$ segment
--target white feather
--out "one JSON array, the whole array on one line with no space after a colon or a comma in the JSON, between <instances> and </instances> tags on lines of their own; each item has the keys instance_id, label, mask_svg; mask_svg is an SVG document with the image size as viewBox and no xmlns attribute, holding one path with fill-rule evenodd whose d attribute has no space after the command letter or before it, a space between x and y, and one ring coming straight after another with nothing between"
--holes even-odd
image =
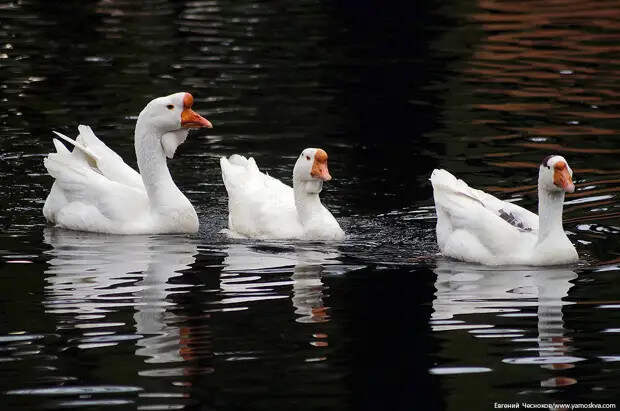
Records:
<instances>
[{"instance_id":1,"label":"white feather","mask_svg":"<svg viewBox=\"0 0 620 411\"><path fill-rule=\"evenodd\" d=\"M437 225L436 230L438 246L444 255L461 260L491 265L523 264L528 265L546 265L571 262L576 260L576 252L561 227L552 231L554 237L550 240L541 241L539 237L539 216L515 204L500 200L490 194L472 188L445 170L434 170L430 179L433 186L434 201L437 214Z\"/></svg>"},{"instance_id":2,"label":"white feather","mask_svg":"<svg viewBox=\"0 0 620 411\"><path fill-rule=\"evenodd\" d=\"M78 137L74 140L58 132L54 132L59 138L74 146L72 151L67 150L58 140L54 139L55 153L50 153L44 160L44 165L55 180L44 206L43 213L48 221L58 226L75 230L125 234L175 233L194 232L198 231L198 219L195 211L188 199L180 192L168 175L166 159L159 145L161 136L157 130L177 126L181 128L180 112L174 112L165 107L170 104L182 107L186 93L179 93L153 100L140 114L136 127L136 150L139 166L144 172L144 177L125 163L121 157L103 143L88 126L80 125ZM164 121L163 127L157 128L152 121ZM147 195L147 183L152 193ZM152 110L159 110L153 116Z\"/></svg>"},{"instance_id":3,"label":"white feather","mask_svg":"<svg viewBox=\"0 0 620 411\"><path fill-rule=\"evenodd\" d=\"M344 238L344 233L330 212L319 201L315 204L311 218L302 217L298 212L294 189L278 180L260 171L253 158L248 158L235 154L229 158L221 157L220 162L223 180L228 194L229 215L228 226L231 236L242 236L251 238L268 239L286 238L295 239L338 240Z\"/></svg>"}]
</instances>

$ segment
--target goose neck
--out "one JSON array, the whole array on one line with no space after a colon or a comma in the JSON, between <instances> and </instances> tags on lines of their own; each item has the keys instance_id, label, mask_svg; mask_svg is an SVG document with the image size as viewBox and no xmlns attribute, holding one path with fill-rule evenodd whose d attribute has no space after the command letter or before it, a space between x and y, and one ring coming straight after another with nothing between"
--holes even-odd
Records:
<instances>
[{"instance_id":1,"label":"goose neck","mask_svg":"<svg viewBox=\"0 0 620 411\"><path fill-rule=\"evenodd\" d=\"M295 203L299 219L302 225L308 221L323 208L319 195L322 187L322 182L319 180L304 181L294 178L293 185L294 191Z\"/></svg>"},{"instance_id":2,"label":"goose neck","mask_svg":"<svg viewBox=\"0 0 620 411\"><path fill-rule=\"evenodd\" d=\"M539 186L538 192L539 202L539 242L541 242L552 235L565 235L562 222L563 204L565 195L563 191L549 191Z\"/></svg>"},{"instance_id":3,"label":"goose neck","mask_svg":"<svg viewBox=\"0 0 620 411\"><path fill-rule=\"evenodd\" d=\"M171 201L175 201L179 196L184 197L173 181L168 168L165 154L162 147L160 133L153 127L151 127L139 118L136 128L135 135L135 148L138 166L150 202L156 206L160 206L164 207L170 205Z\"/></svg>"}]
</instances>

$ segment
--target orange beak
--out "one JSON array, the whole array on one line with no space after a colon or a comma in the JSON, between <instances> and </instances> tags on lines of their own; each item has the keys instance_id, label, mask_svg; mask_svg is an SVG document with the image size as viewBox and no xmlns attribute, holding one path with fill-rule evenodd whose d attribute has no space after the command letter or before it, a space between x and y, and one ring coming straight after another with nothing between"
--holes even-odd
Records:
<instances>
[{"instance_id":1,"label":"orange beak","mask_svg":"<svg viewBox=\"0 0 620 411\"><path fill-rule=\"evenodd\" d=\"M192 110L191 107L193 104L193 96L189 93L185 93L185 96L183 100L184 105L184 109L181 114L181 126L185 128L203 128L201 127L212 128L211 122L201 116L197 113Z\"/></svg>"},{"instance_id":2,"label":"orange beak","mask_svg":"<svg viewBox=\"0 0 620 411\"><path fill-rule=\"evenodd\" d=\"M554 174L553 181L555 185L563 189L565 192L572 193L575 191L575 187L572 181L572 178L568 170L566 163L562 161L558 161L554 166Z\"/></svg>"},{"instance_id":3,"label":"orange beak","mask_svg":"<svg viewBox=\"0 0 620 411\"><path fill-rule=\"evenodd\" d=\"M314 160L311 172L312 177L320 179L324 181L328 181L332 179L331 175L329 173L327 163L327 159L328 157L326 152L321 149L317 149L316 154L315 152Z\"/></svg>"}]
</instances>

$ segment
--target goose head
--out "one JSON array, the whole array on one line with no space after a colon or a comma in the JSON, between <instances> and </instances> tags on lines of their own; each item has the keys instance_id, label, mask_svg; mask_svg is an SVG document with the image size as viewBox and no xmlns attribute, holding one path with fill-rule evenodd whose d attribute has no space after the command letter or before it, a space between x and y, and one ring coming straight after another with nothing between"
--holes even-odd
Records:
<instances>
[{"instance_id":1,"label":"goose head","mask_svg":"<svg viewBox=\"0 0 620 411\"><path fill-rule=\"evenodd\" d=\"M160 138L162 147L167 157L172 158L178 146L184 142L188 134L190 128L212 128L212 124L209 121L192 110L193 101L193 97L190 93L184 92L180 92L166 96L156 98L149 102L140 114L138 118L138 124L148 124L148 128L154 133L155 137Z\"/></svg>"},{"instance_id":2,"label":"goose head","mask_svg":"<svg viewBox=\"0 0 620 411\"><path fill-rule=\"evenodd\" d=\"M539 187L549 192L565 192L572 193L576 190L572 178L573 172L564 157L557 155L552 155L545 158L540 165L539 178Z\"/></svg>"},{"instance_id":3,"label":"goose head","mask_svg":"<svg viewBox=\"0 0 620 411\"><path fill-rule=\"evenodd\" d=\"M326 152L319 148L307 148L301 153L296 162L293 173L293 181L299 183L304 183L305 190L308 194L321 192L323 182L331 180L331 175L329 174L327 162L328 157Z\"/></svg>"}]
</instances>

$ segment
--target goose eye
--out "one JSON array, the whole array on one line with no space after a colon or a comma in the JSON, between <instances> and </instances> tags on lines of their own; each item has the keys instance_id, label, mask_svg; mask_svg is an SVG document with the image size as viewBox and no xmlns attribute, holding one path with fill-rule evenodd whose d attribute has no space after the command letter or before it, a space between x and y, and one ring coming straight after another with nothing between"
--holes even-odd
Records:
<instances>
[{"instance_id":1,"label":"goose eye","mask_svg":"<svg viewBox=\"0 0 620 411\"><path fill-rule=\"evenodd\" d=\"M305 157L307 158L305 159L310 160L310 157L308 156Z\"/></svg>"},{"instance_id":2,"label":"goose eye","mask_svg":"<svg viewBox=\"0 0 620 411\"><path fill-rule=\"evenodd\" d=\"M168 108L166 109L172 110L174 109L174 105L170 104L166 106Z\"/></svg>"}]
</instances>

